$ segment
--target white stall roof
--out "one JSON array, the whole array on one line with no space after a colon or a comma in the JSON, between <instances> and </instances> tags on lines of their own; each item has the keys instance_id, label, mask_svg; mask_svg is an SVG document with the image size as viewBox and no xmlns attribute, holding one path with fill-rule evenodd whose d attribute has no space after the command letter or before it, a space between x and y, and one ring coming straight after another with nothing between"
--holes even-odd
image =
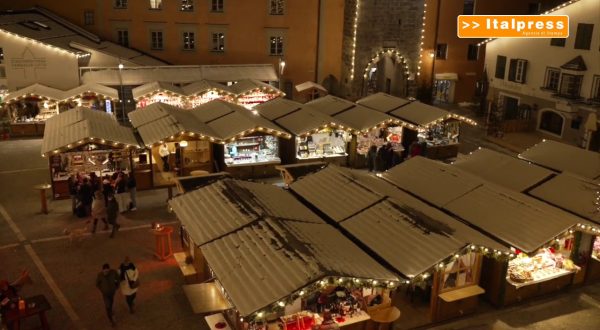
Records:
<instances>
[{"instance_id":1,"label":"white stall roof","mask_svg":"<svg viewBox=\"0 0 600 330\"><path fill-rule=\"evenodd\" d=\"M172 105L167 104L159 102L157 102L147 106L143 109L138 109L127 114L134 128L136 128L161 118L168 116L173 111L181 110L181 109Z\"/></svg>"},{"instance_id":2,"label":"white stall roof","mask_svg":"<svg viewBox=\"0 0 600 330\"><path fill-rule=\"evenodd\" d=\"M80 96L87 93L93 93L98 94L106 98L115 99L119 99L118 91L115 89L110 87L95 83L88 83L90 84L85 84L74 88L67 91L63 93L63 97L66 99L74 97Z\"/></svg>"},{"instance_id":3,"label":"white stall roof","mask_svg":"<svg viewBox=\"0 0 600 330\"><path fill-rule=\"evenodd\" d=\"M522 159L553 170L561 172L566 171L591 179L600 178L600 153L586 150L566 144L550 140L545 140L539 143L517 156Z\"/></svg>"},{"instance_id":4,"label":"white stall roof","mask_svg":"<svg viewBox=\"0 0 600 330\"><path fill-rule=\"evenodd\" d=\"M294 111L299 109L303 106L302 104L282 97L278 97L261 104L255 106L253 109L258 111L262 116L270 120L274 120L278 118L282 117Z\"/></svg>"},{"instance_id":5,"label":"white stall roof","mask_svg":"<svg viewBox=\"0 0 600 330\"><path fill-rule=\"evenodd\" d=\"M528 253L534 252L541 247L579 223L588 223L583 219L575 216L533 198L490 183L473 190L446 204L444 208L481 230L513 247Z\"/></svg>"},{"instance_id":6,"label":"white stall roof","mask_svg":"<svg viewBox=\"0 0 600 330\"><path fill-rule=\"evenodd\" d=\"M541 185L530 191L529 194L549 203L600 224L600 213L596 204L597 192L600 188L599 183L567 173L562 173Z\"/></svg>"},{"instance_id":7,"label":"white stall roof","mask_svg":"<svg viewBox=\"0 0 600 330\"><path fill-rule=\"evenodd\" d=\"M295 88L298 92L302 92L311 89L316 89L322 91L326 93L328 92L326 88L321 85L311 81L306 81L306 82L296 85Z\"/></svg>"},{"instance_id":8,"label":"white stall roof","mask_svg":"<svg viewBox=\"0 0 600 330\"><path fill-rule=\"evenodd\" d=\"M263 90L264 92L281 94L281 95L285 94L280 91L280 90L273 86L265 83L261 81L250 79L239 80L236 84L229 86L232 92L239 95L257 90Z\"/></svg>"},{"instance_id":9,"label":"white stall roof","mask_svg":"<svg viewBox=\"0 0 600 330\"><path fill-rule=\"evenodd\" d=\"M220 93L234 94L229 87L223 84L217 82L206 80L201 80L182 87L182 90L185 95L195 95L204 93L208 91L214 90Z\"/></svg>"},{"instance_id":10,"label":"white stall roof","mask_svg":"<svg viewBox=\"0 0 600 330\"><path fill-rule=\"evenodd\" d=\"M137 87L132 89L132 94L134 99L138 99L147 95L156 93L167 92L177 94L181 96L186 95L181 88L176 86L171 83L155 81Z\"/></svg>"},{"instance_id":11,"label":"white stall roof","mask_svg":"<svg viewBox=\"0 0 600 330\"><path fill-rule=\"evenodd\" d=\"M10 93L3 98L3 102L9 102L16 101L18 98L32 95L42 97L49 98L47 99L57 101L65 99L65 93L64 91L49 87L41 84L36 83L26 87L15 91Z\"/></svg>"},{"instance_id":12,"label":"white stall roof","mask_svg":"<svg viewBox=\"0 0 600 330\"><path fill-rule=\"evenodd\" d=\"M410 159L392 168L383 174L383 178L402 189L414 194L427 201L439 207L475 189L483 184L483 180L458 168L443 163L418 156Z\"/></svg>"},{"instance_id":13,"label":"white stall roof","mask_svg":"<svg viewBox=\"0 0 600 330\"><path fill-rule=\"evenodd\" d=\"M356 102L359 104L384 113L388 113L394 110L404 106L410 103L411 101L384 93L380 92L380 93L373 94L359 100Z\"/></svg>"},{"instance_id":14,"label":"white stall roof","mask_svg":"<svg viewBox=\"0 0 600 330\"><path fill-rule=\"evenodd\" d=\"M447 111L440 108L425 104L418 101L415 101L400 108L390 112L390 114L403 120L417 125L424 126L432 123L436 121L447 119L452 114Z\"/></svg>"},{"instance_id":15,"label":"white stall roof","mask_svg":"<svg viewBox=\"0 0 600 330\"><path fill-rule=\"evenodd\" d=\"M330 116L332 116L345 110L354 107L355 105L353 102L330 95L326 95L328 96L320 97L305 104L314 108L320 112Z\"/></svg>"},{"instance_id":16,"label":"white stall roof","mask_svg":"<svg viewBox=\"0 0 600 330\"><path fill-rule=\"evenodd\" d=\"M345 129L349 127L349 125L339 120L319 112L306 105L298 110L288 114L276 120L275 122L290 132L298 136L301 135L306 134L315 129L322 129L323 126L332 124L337 126L341 129Z\"/></svg>"},{"instance_id":17,"label":"white stall roof","mask_svg":"<svg viewBox=\"0 0 600 330\"><path fill-rule=\"evenodd\" d=\"M246 79L251 79L261 81L278 81L279 79L272 64L240 64L238 65L202 65L201 70L203 79L219 82L227 82L240 81Z\"/></svg>"},{"instance_id":18,"label":"white stall roof","mask_svg":"<svg viewBox=\"0 0 600 330\"><path fill-rule=\"evenodd\" d=\"M46 123L42 145L42 154L46 154L59 149L72 149L84 143L91 143L84 140L92 138L97 139L92 143L116 147L113 143L120 143L126 146L138 146L138 143L131 129L120 125L112 115L99 111L92 110L87 108L75 108L57 115L49 119Z\"/></svg>"},{"instance_id":19,"label":"white stall roof","mask_svg":"<svg viewBox=\"0 0 600 330\"><path fill-rule=\"evenodd\" d=\"M246 225L255 221L268 218L283 219L316 223L324 223L321 219L296 199L288 192L276 186L229 179L224 179L172 199L170 204L179 219L193 238L196 245L202 245L239 229Z\"/></svg>"},{"instance_id":20,"label":"white stall roof","mask_svg":"<svg viewBox=\"0 0 600 330\"><path fill-rule=\"evenodd\" d=\"M397 277L380 265L338 231L329 225L267 220L256 223L208 244L200 249L241 316L246 317L287 297L301 289L326 276L339 276L386 281L398 281Z\"/></svg>"},{"instance_id":21,"label":"white stall roof","mask_svg":"<svg viewBox=\"0 0 600 330\"><path fill-rule=\"evenodd\" d=\"M533 164L529 164L511 156L487 149L483 148L475 151L469 156L460 158L454 162L454 166L484 179L485 180L516 191L523 191L537 184L555 173L542 167Z\"/></svg>"},{"instance_id":22,"label":"white stall roof","mask_svg":"<svg viewBox=\"0 0 600 330\"><path fill-rule=\"evenodd\" d=\"M356 130L363 131L369 130L381 124L390 124L399 123L399 120L388 115L380 112L360 105L356 105L335 115L334 118L347 123L348 125Z\"/></svg>"}]
</instances>

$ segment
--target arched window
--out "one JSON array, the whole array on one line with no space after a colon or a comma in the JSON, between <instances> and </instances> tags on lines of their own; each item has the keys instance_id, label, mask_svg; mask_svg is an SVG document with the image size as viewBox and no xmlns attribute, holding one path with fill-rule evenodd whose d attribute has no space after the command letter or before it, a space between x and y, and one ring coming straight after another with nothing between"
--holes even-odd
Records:
<instances>
[{"instance_id":1,"label":"arched window","mask_svg":"<svg viewBox=\"0 0 600 330\"><path fill-rule=\"evenodd\" d=\"M544 111L541 115L539 129L561 136L562 135L562 131L564 120L562 116L557 113L553 111Z\"/></svg>"}]
</instances>

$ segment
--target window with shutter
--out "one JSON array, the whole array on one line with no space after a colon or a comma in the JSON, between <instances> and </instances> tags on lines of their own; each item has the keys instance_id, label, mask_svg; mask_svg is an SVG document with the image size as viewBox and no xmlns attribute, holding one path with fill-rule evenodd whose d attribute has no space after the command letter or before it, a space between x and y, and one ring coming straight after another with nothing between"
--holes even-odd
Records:
<instances>
[{"instance_id":1,"label":"window with shutter","mask_svg":"<svg viewBox=\"0 0 600 330\"><path fill-rule=\"evenodd\" d=\"M578 23L577 30L574 49L580 49L589 50L590 48L592 37L593 29L594 25L592 24Z\"/></svg>"},{"instance_id":2,"label":"window with shutter","mask_svg":"<svg viewBox=\"0 0 600 330\"><path fill-rule=\"evenodd\" d=\"M498 55L497 57L495 73L495 78L502 79L504 79L505 74L506 64L507 57L505 56Z\"/></svg>"},{"instance_id":3,"label":"window with shutter","mask_svg":"<svg viewBox=\"0 0 600 330\"><path fill-rule=\"evenodd\" d=\"M510 62L508 78L509 81L521 83L525 83L525 79L527 64L527 60L521 59L511 59Z\"/></svg>"}]
</instances>

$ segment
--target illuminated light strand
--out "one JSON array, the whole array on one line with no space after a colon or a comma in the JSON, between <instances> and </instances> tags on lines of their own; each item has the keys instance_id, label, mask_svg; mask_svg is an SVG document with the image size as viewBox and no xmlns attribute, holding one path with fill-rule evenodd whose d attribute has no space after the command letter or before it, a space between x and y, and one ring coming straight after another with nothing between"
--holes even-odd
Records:
<instances>
[{"instance_id":1,"label":"illuminated light strand","mask_svg":"<svg viewBox=\"0 0 600 330\"><path fill-rule=\"evenodd\" d=\"M540 16L543 15L547 15L553 12L563 8L574 3L578 2L580 0L571 0L567 2L566 2L551 9L539 14ZM494 40L496 40L496 38L488 38L478 43L477 46L481 46L490 42Z\"/></svg>"},{"instance_id":2,"label":"illuminated light strand","mask_svg":"<svg viewBox=\"0 0 600 330\"><path fill-rule=\"evenodd\" d=\"M352 52L350 70L350 80L352 81L354 78L355 69L356 51L357 34L358 28L358 21L360 13L360 0L356 0L355 13L354 21L353 26Z\"/></svg>"},{"instance_id":3,"label":"illuminated light strand","mask_svg":"<svg viewBox=\"0 0 600 330\"><path fill-rule=\"evenodd\" d=\"M11 36L12 36L26 40L35 44L43 46L51 49L57 51L67 54L72 55L78 58L82 58L84 57L91 56L91 54L89 53L73 52L56 46L41 42L37 40L18 34L8 31L4 29L0 29L0 32L3 32Z\"/></svg>"},{"instance_id":4,"label":"illuminated light strand","mask_svg":"<svg viewBox=\"0 0 600 330\"><path fill-rule=\"evenodd\" d=\"M422 67L423 49L425 36L426 16L427 9L427 5L428 4L424 3L424 6L422 18L422 24L420 40L419 48L420 46L419 53L419 60L417 66L416 75L420 77L421 65Z\"/></svg>"},{"instance_id":5,"label":"illuminated light strand","mask_svg":"<svg viewBox=\"0 0 600 330\"><path fill-rule=\"evenodd\" d=\"M389 49L391 50L382 50L376 53L376 55L371 58L368 63L364 71L365 71L363 77L366 79L370 70L377 62L380 58L380 57L385 55L394 56L399 60L404 68L406 76L410 74L409 67L406 59L401 55L400 55L399 51L395 49L393 50Z\"/></svg>"}]
</instances>

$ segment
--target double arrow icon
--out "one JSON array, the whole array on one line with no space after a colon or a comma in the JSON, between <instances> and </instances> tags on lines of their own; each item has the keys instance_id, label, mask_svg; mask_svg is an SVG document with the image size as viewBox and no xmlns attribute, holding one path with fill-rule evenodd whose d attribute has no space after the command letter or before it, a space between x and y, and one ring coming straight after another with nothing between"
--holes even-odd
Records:
<instances>
[{"instance_id":1,"label":"double arrow icon","mask_svg":"<svg viewBox=\"0 0 600 330\"><path fill-rule=\"evenodd\" d=\"M470 22L472 23L472 27L470 28L475 29L480 26L480 24L474 21ZM462 21L463 26L461 27L464 29L469 28L467 27L471 26L468 22L464 21Z\"/></svg>"}]
</instances>

